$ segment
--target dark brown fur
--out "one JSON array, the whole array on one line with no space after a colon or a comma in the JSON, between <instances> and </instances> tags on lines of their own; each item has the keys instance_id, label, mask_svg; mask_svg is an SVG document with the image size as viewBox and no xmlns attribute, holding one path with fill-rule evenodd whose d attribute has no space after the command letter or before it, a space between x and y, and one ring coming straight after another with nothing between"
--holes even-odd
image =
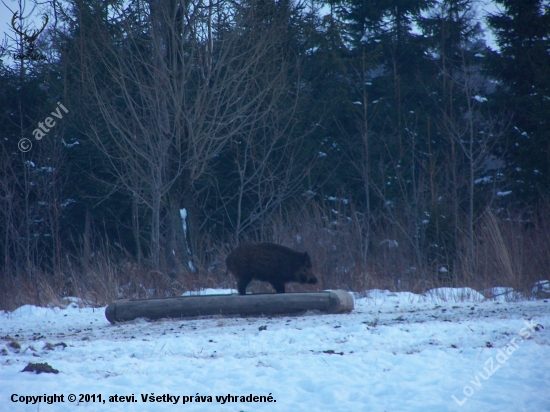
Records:
<instances>
[{"instance_id":1,"label":"dark brown fur","mask_svg":"<svg viewBox=\"0 0 550 412\"><path fill-rule=\"evenodd\" d=\"M242 295L246 294L246 287L252 279L270 282L277 293L285 293L285 283L290 282L296 282L312 284L316 284L317 280L312 271L311 260L307 252L302 253L283 246L271 243L250 243L238 246L235 250L228 255L226 259L226 263L227 269L237 278L238 292Z\"/></svg>"}]
</instances>

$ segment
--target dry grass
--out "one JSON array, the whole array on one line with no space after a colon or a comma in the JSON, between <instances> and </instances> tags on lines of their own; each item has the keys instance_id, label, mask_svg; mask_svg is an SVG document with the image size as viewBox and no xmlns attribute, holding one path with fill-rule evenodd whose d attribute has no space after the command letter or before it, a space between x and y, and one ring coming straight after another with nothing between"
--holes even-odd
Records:
<instances>
[{"instance_id":1,"label":"dry grass","mask_svg":"<svg viewBox=\"0 0 550 412\"><path fill-rule=\"evenodd\" d=\"M417 263L418 252L393 225L372 224L368 233L363 222L348 204L339 200L304 207L290 222L276 216L263 224L263 236L251 232L249 239L253 241L270 241L309 252L319 281L317 285L288 284L287 291L306 291L338 288L357 292L372 289L384 289L422 293L429 289L445 286L468 287L480 291L497 286L510 287L527 295L536 281L550 278L550 210L525 217L496 216L488 210L477 226L474 265L467 261L465 253L459 254L458 264L442 277L438 270L440 266L422 262L422 267ZM78 257L67 258L56 276L34 268L28 273L11 276L1 275L0 309L11 310L25 304L45 306L59 304L66 296L76 296L95 306L103 306L114 300L122 298L143 298L178 295L185 291L207 288L235 288L234 278L226 273L225 258L235 246L204 237L204 254L200 260L204 263L194 262L197 271L185 270L177 273L152 270L145 265L139 266L127 255L111 255L100 250L85 268ZM249 289L255 293L273 291L268 283L254 282Z\"/></svg>"},{"instance_id":2,"label":"dry grass","mask_svg":"<svg viewBox=\"0 0 550 412\"><path fill-rule=\"evenodd\" d=\"M536 281L550 278L550 220L543 214L525 219L520 216L512 217L498 218L488 211L478 230L478 245L476 249L476 253L479 287L488 288L495 286L505 286L528 294Z\"/></svg>"}]
</instances>

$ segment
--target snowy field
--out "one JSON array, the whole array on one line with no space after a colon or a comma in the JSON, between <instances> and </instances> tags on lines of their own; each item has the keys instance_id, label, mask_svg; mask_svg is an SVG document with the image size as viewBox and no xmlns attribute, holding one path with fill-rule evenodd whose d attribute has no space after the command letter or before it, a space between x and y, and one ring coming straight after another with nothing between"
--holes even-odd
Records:
<instances>
[{"instance_id":1,"label":"snowy field","mask_svg":"<svg viewBox=\"0 0 550 412\"><path fill-rule=\"evenodd\" d=\"M350 314L328 315L313 313L295 316L146 321L142 319L111 326L104 316L104 308L80 308L76 299L63 310L24 306L10 313L0 313L0 411L363 411L550 411L550 299L511 302L485 300L482 295L467 289L446 289L425 296L384 291L369 291L367 297L356 298L354 311ZM47 364L58 370L58 374L21 372L29 362ZM40 395L51 402L57 394L57 403L35 402Z\"/></svg>"}]
</instances>

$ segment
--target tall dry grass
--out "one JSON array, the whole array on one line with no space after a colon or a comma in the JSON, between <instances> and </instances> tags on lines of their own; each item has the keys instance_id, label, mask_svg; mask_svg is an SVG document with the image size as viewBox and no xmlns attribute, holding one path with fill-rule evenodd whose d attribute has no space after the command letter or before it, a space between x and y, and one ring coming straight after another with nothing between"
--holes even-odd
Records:
<instances>
[{"instance_id":1,"label":"tall dry grass","mask_svg":"<svg viewBox=\"0 0 550 412\"><path fill-rule=\"evenodd\" d=\"M536 281L550 278L550 216L546 211L538 214L526 213L522 215L515 215L508 214L500 218L494 215L491 211L487 211L476 232L478 241L476 249L477 286L481 289L486 289L496 286L510 287L527 295Z\"/></svg>"},{"instance_id":2,"label":"tall dry grass","mask_svg":"<svg viewBox=\"0 0 550 412\"><path fill-rule=\"evenodd\" d=\"M288 284L287 291L306 291L336 288L359 292L371 289L384 289L422 293L429 289L443 286L470 287L479 291L497 286L510 287L527 295L536 281L550 278L550 207L539 212L513 216L486 211L475 230L476 240L474 262L467 262L466 253L456 253L456 262L443 277L438 263L425 261L419 267L417 251L400 230L387 221L371 220L369 228L364 216L354 210L350 204L338 199L306 205L296 214L286 213L292 219L284 219L280 213L263 222L262 232L251 232L243 241L270 241L309 252L319 281L317 285ZM75 296L84 299L87 304L99 307L119 298L147 298L179 295L183 292L207 288L235 288L233 276L226 274L225 258L236 245L204 235L202 252L195 262L196 271L184 270L178 273L148 268L146 262L140 266L126 253L113 254L100 247L84 266L79 256L67 256L60 266L61 273L51 274L34 267L31 274L2 274L0 309L12 310L24 304L47 305L61 305L64 297ZM263 281L250 284L250 290L255 293L273 291L270 285Z\"/></svg>"}]
</instances>

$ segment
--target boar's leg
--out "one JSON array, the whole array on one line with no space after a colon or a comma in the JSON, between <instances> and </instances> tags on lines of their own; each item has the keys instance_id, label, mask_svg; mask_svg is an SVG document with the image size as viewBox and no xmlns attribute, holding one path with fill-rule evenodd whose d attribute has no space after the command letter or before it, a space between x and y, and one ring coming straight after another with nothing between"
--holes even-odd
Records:
<instances>
[{"instance_id":1,"label":"boar's leg","mask_svg":"<svg viewBox=\"0 0 550 412\"><path fill-rule=\"evenodd\" d=\"M272 285L276 291L276 293L285 293L285 287L284 282L271 282Z\"/></svg>"},{"instance_id":2,"label":"boar's leg","mask_svg":"<svg viewBox=\"0 0 550 412\"><path fill-rule=\"evenodd\" d=\"M238 291L239 294L241 295L245 295L246 293L246 289L248 285L251 280L250 278L242 278L237 281Z\"/></svg>"}]
</instances>

